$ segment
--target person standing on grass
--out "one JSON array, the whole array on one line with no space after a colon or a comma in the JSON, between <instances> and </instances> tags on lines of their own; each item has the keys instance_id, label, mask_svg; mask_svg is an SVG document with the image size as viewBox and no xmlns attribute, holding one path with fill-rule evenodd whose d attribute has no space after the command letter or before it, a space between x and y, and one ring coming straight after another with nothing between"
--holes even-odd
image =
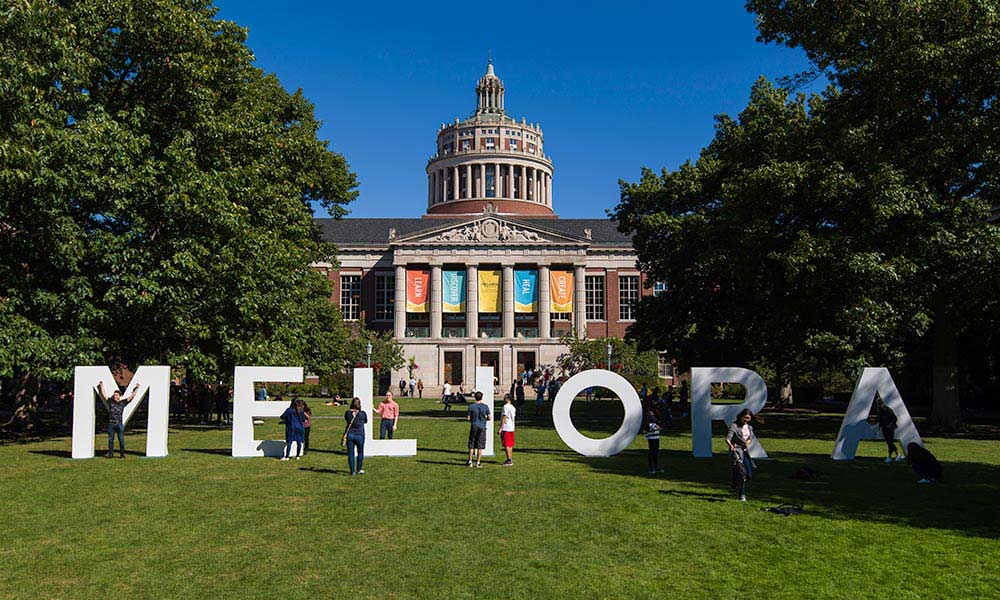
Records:
<instances>
[{"instance_id":1,"label":"person standing on grass","mask_svg":"<svg viewBox=\"0 0 1000 600\"><path fill-rule=\"evenodd\" d=\"M400 396L405 398L407 386L406 381L405 379L401 379L399 383Z\"/></svg>"},{"instance_id":2,"label":"person standing on grass","mask_svg":"<svg viewBox=\"0 0 1000 600\"><path fill-rule=\"evenodd\" d=\"M525 394L523 382L518 379L515 390L516 406L518 408L522 408L525 402Z\"/></svg>"},{"instance_id":3,"label":"person standing on grass","mask_svg":"<svg viewBox=\"0 0 1000 600\"><path fill-rule=\"evenodd\" d=\"M380 426L380 439L393 439L397 427L397 423L399 415L399 405L393 399L392 392L387 392L384 400L381 401L376 409L380 416L381 421Z\"/></svg>"},{"instance_id":4,"label":"person standing on grass","mask_svg":"<svg viewBox=\"0 0 1000 600\"><path fill-rule=\"evenodd\" d=\"M450 411L451 407L451 386L448 380L444 381L442 401L445 406L444 411Z\"/></svg>"},{"instance_id":5,"label":"person standing on grass","mask_svg":"<svg viewBox=\"0 0 1000 600\"><path fill-rule=\"evenodd\" d=\"M478 391L475 394L475 404L469 405L467 419L470 423L470 428L468 444L469 456L467 466L481 468L482 453L485 448L488 423L492 418L490 408L483 401L483 393ZM476 460L474 465L473 459L475 455Z\"/></svg>"},{"instance_id":6,"label":"person standing on grass","mask_svg":"<svg viewBox=\"0 0 1000 600\"><path fill-rule=\"evenodd\" d=\"M501 466L513 466L512 453L514 445L514 441L516 408L512 403L512 399L510 394L506 394L504 398L504 402L500 427L498 432L507 458Z\"/></svg>"},{"instance_id":7,"label":"person standing on grass","mask_svg":"<svg viewBox=\"0 0 1000 600\"><path fill-rule=\"evenodd\" d=\"M104 389L104 381L94 388L100 397L107 403L109 415L108 434L108 447L107 458L113 458L114 438L117 433L121 459L125 459L125 447L123 413L125 408L135 397L140 385L137 380L135 390L127 398L123 398L121 392L116 388L109 398Z\"/></svg>"},{"instance_id":8,"label":"person standing on grass","mask_svg":"<svg viewBox=\"0 0 1000 600\"><path fill-rule=\"evenodd\" d=\"M544 381L540 381L538 385L535 389L537 395L535 405L535 416L542 416L543 412L543 407L545 392L546 387Z\"/></svg>"},{"instance_id":9,"label":"person standing on grass","mask_svg":"<svg viewBox=\"0 0 1000 600\"><path fill-rule=\"evenodd\" d=\"M266 385L262 384L256 391L256 401L268 401L268 394L267 390Z\"/></svg>"},{"instance_id":10,"label":"person standing on grass","mask_svg":"<svg viewBox=\"0 0 1000 600\"><path fill-rule=\"evenodd\" d=\"M303 404L302 400L293 399L290 405L281 416L285 423L286 427L286 444L285 453L281 460L286 461L290 459L293 455L297 460L301 458L303 452L304 440L304 428L305 418Z\"/></svg>"},{"instance_id":11,"label":"person standing on grass","mask_svg":"<svg viewBox=\"0 0 1000 600\"><path fill-rule=\"evenodd\" d=\"M359 398L355 397L352 402L349 409L344 416L347 427L345 432L349 469L352 476L365 473L363 466L365 435L364 425L369 421L367 415L361 408L361 402Z\"/></svg>"},{"instance_id":12,"label":"person standing on grass","mask_svg":"<svg viewBox=\"0 0 1000 600\"><path fill-rule=\"evenodd\" d=\"M421 378L417 380L417 390L419 399L422 399L423 395L424 385Z\"/></svg>"},{"instance_id":13,"label":"person standing on grass","mask_svg":"<svg viewBox=\"0 0 1000 600\"><path fill-rule=\"evenodd\" d=\"M753 415L748 409L744 409L737 416L731 425L726 437L726 441L730 454L730 460L733 476L732 487L738 492L740 501L746 502L747 483L752 480L755 465L749 454L749 449L752 444L753 427L749 425Z\"/></svg>"},{"instance_id":14,"label":"person standing on grass","mask_svg":"<svg viewBox=\"0 0 1000 600\"><path fill-rule=\"evenodd\" d=\"M306 401L302 401L303 407L303 424L304 430L302 456L306 455L308 451L310 442L310 438L312 414L311 409Z\"/></svg>"},{"instance_id":15,"label":"person standing on grass","mask_svg":"<svg viewBox=\"0 0 1000 600\"><path fill-rule=\"evenodd\" d=\"M905 457L899 454L895 442L895 431L897 427L897 418L894 412L890 408L886 406L883 400L880 396L876 395L875 402L877 417L877 422L888 448L888 453L885 462L889 463L893 462L894 456L897 461L905 460Z\"/></svg>"},{"instance_id":16,"label":"person standing on grass","mask_svg":"<svg viewBox=\"0 0 1000 600\"><path fill-rule=\"evenodd\" d=\"M647 426L644 435L648 444L648 474L663 473L659 466L659 453L660 427L654 414L650 411L647 415Z\"/></svg>"},{"instance_id":17,"label":"person standing on grass","mask_svg":"<svg viewBox=\"0 0 1000 600\"><path fill-rule=\"evenodd\" d=\"M411 375L409 382L409 397L414 398L416 395L416 384L417 382L415 378Z\"/></svg>"}]
</instances>

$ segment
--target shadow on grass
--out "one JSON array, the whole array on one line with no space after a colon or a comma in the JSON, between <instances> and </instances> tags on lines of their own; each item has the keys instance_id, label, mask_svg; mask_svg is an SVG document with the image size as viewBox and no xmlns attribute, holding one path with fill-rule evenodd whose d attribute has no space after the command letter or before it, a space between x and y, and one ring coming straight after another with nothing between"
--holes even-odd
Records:
<instances>
[{"instance_id":1,"label":"shadow on grass","mask_svg":"<svg viewBox=\"0 0 1000 600\"><path fill-rule=\"evenodd\" d=\"M349 476L349 471L339 470L327 468L307 467L300 467L299 470L317 473L340 475L345 476Z\"/></svg>"},{"instance_id":2,"label":"shadow on grass","mask_svg":"<svg viewBox=\"0 0 1000 600\"><path fill-rule=\"evenodd\" d=\"M880 459L859 459L849 462L834 462L824 455L782 452L768 460L757 461L758 467L748 493L752 500L771 504L792 503L809 507L812 515L835 520L863 520L882 523L893 523L914 527L952 530L971 536L1000 539L1000 514L996 511L995 500L1000 492L1000 466L969 462L942 462L947 482L921 485L907 463L886 464ZM664 483L697 485L718 489L718 493L677 490L661 490L668 495L692 495L723 499L728 495L730 471L726 455L717 455L710 459L697 459L682 451L661 451L661 465L666 472L659 477ZM585 465L599 472L628 477L645 477L645 451L628 450L612 458L591 458L577 455L557 460ZM790 476L803 465L818 471L817 477L807 480L795 479Z\"/></svg>"},{"instance_id":3,"label":"shadow on grass","mask_svg":"<svg viewBox=\"0 0 1000 600\"><path fill-rule=\"evenodd\" d=\"M686 491L676 490L660 490L660 493L665 495L681 497L688 497L715 503L725 502L728 498L720 494L706 493Z\"/></svg>"},{"instance_id":4,"label":"shadow on grass","mask_svg":"<svg viewBox=\"0 0 1000 600\"><path fill-rule=\"evenodd\" d=\"M183 448L182 451L191 452L214 455L227 456L232 456L232 450L228 448Z\"/></svg>"},{"instance_id":5,"label":"shadow on grass","mask_svg":"<svg viewBox=\"0 0 1000 600\"><path fill-rule=\"evenodd\" d=\"M68 459L72 459L72 453L68 450L29 450L30 454L42 455L52 457ZM131 450L126 450L125 452L126 456L141 457L145 457L145 453ZM99 449L95 450L94 458L106 458L106 452ZM118 450L113 451L113 458L118 458L120 454Z\"/></svg>"}]
</instances>

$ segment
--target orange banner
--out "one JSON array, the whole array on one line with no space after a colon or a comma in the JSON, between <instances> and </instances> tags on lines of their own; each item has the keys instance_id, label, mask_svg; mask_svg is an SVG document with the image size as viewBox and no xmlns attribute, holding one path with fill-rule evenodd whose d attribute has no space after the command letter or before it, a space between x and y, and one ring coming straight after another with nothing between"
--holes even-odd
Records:
<instances>
[{"instance_id":1,"label":"orange banner","mask_svg":"<svg viewBox=\"0 0 1000 600\"><path fill-rule=\"evenodd\" d=\"M573 311L574 275L572 271L566 271L550 270L549 274L550 282L551 313L569 313Z\"/></svg>"},{"instance_id":2,"label":"orange banner","mask_svg":"<svg viewBox=\"0 0 1000 600\"><path fill-rule=\"evenodd\" d=\"M430 272L426 269L408 269L406 273L406 311L412 313L429 313L429 307L428 296L429 292Z\"/></svg>"}]
</instances>

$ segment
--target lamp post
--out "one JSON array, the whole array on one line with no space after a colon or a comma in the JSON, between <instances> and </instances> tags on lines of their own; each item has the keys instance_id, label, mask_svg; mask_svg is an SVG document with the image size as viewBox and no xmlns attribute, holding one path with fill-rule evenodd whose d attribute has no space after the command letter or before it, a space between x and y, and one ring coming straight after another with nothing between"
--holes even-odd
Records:
<instances>
[{"instance_id":1,"label":"lamp post","mask_svg":"<svg viewBox=\"0 0 1000 600\"><path fill-rule=\"evenodd\" d=\"M612 345L608 342L606 347L607 355L607 367L610 372L611 369L612 349Z\"/></svg>"},{"instance_id":2,"label":"lamp post","mask_svg":"<svg viewBox=\"0 0 1000 600\"><path fill-rule=\"evenodd\" d=\"M371 368L371 363L372 345L370 341L367 344L366 348L367 352L367 364L368 368Z\"/></svg>"}]
</instances>

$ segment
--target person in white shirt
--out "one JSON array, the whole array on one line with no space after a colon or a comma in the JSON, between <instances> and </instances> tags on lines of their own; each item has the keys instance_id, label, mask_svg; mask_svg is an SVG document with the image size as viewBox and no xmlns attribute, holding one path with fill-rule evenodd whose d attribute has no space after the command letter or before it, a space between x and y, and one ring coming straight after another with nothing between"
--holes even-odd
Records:
<instances>
[{"instance_id":1,"label":"person in white shirt","mask_svg":"<svg viewBox=\"0 0 1000 600\"><path fill-rule=\"evenodd\" d=\"M442 400L445 406L445 411L449 411L451 408L451 385L449 381L445 381L443 388L443 396Z\"/></svg>"},{"instance_id":2,"label":"person in white shirt","mask_svg":"<svg viewBox=\"0 0 1000 600\"><path fill-rule=\"evenodd\" d=\"M501 466L513 466L512 453L514 445L515 421L516 409L512 403L511 394L505 394L499 433L504 450L506 454L506 459Z\"/></svg>"}]
</instances>

